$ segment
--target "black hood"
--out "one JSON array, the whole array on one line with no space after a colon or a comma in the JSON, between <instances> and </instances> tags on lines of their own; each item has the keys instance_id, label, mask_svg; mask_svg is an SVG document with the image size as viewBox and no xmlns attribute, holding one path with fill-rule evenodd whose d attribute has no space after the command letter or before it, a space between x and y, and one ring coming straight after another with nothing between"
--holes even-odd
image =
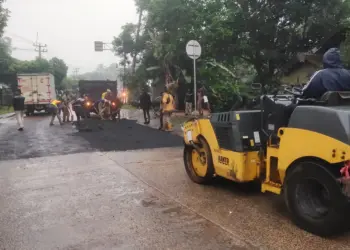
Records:
<instances>
[{"instance_id":1,"label":"black hood","mask_svg":"<svg viewBox=\"0 0 350 250\"><path fill-rule=\"evenodd\" d=\"M340 53L339 49L335 48L331 48L324 54L323 59L323 67L326 68L343 68L342 61L341 63Z\"/></svg>"}]
</instances>

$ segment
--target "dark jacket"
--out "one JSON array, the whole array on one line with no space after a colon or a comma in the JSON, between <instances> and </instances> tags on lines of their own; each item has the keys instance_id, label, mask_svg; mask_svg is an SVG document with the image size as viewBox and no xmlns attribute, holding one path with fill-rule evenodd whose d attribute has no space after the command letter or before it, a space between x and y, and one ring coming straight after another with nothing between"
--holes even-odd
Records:
<instances>
[{"instance_id":1,"label":"dark jacket","mask_svg":"<svg viewBox=\"0 0 350 250\"><path fill-rule=\"evenodd\" d=\"M25 98L22 96L15 96L13 99L13 107L15 111L21 111L25 110L25 106L24 101L25 103Z\"/></svg>"},{"instance_id":2,"label":"dark jacket","mask_svg":"<svg viewBox=\"0 0 350 250\"><path fill-rule=\"evenodd\" d=\"M73 111L78 112L82 111L84 106L84 104L86 100L83 98L79 98L75 100L72 104Z\"/></svg>"},{"instance_id":3,"label":"dark jacket","mask_svg":"<svg viewBox=\"0 0 350 250\"><path fill-rule=\"evenodd\" d=\"M148 93L144 92L140 97L140 107L143 109L150 109L151 105L152 104L150 95Z\"/></svg>"},{"instance_id":4,"label":"dark jacket","mask_svg":"<svg viewBox=\"0 0 350 250\"><path fill-rule=\"evenodd\" d=\"M338 49L334 48L331 48L324 54L323 59L323 67L325 68L314 73L310 80L307 84L303 89L303 96L307 98L314 98L318 99L322 97L323 94L329 91L350 91L350 72L343 67L340 57L340 53Z\"/></svg>"},{"instance_id":5,"label":"dark jacket","mask_svg":"<svg viewBox=\"0 0 350 250\"><path fill-rule=\"evenodd\" d=\"M192 99L193 99L192 93L188 93L188 91L185 96L185 102L190 103L194 102L193 101Z\"/></svg>"},{"instance_id":6,"label":"dark jacket","mask_svg":"<svg viewBox=\"0 0 350 250\"><path fill-rule=\"evenodd\" d=\"M113 100L111 101L115 103L115 106L110 107L115 110L116 110L120 109L122 105L121 106L122 103L119 97L117 97Z\"/></svg>"}]
</instances>

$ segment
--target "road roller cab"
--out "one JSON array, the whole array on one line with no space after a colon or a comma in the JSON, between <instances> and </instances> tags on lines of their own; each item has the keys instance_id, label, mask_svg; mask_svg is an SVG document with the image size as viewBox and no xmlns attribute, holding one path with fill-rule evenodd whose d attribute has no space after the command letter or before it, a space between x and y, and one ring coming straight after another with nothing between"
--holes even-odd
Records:
<instances>
[{"instance_id":1,"label":"road roller cab","mask_svg":"<svg viewBox=\"0 0 350 250\"><path fill-rule=\"evenodd\" d=\"M261 192L270 192L283 195L286 204L296 225L305 230L321 236L328 236L343 231L346 224L349 195L347 191L348 183L340 173L349 167L350 155L350 92L327 92L320 101L296 99L298 95L292 91L291 95L277 96L261 95L261 109L234 111L212 114L211 119L192 119L184 124L184 161L186 170L190 178L195 182L201 184L209 184L217 175L236 182L242 182L261 181Z\"/></svg>"}]
</instances>

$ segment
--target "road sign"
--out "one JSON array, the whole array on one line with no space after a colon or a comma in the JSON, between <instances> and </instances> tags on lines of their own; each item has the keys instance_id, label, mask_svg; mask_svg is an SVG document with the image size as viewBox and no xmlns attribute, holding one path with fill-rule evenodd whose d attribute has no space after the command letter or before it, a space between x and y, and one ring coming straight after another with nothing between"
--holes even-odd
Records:
<instances>
[{"instance_id":1,"label":"road sign","mask_svg":"<svg viewBox=\"0 0 350 250\"><path fill-rule=\"evenodd\" d=\"M198 59L201 55L201 47L198 41L194 40L191 40L187 43L186 48L186 52L188 56L192 59L193 59L193 74L194 92L194 108L196 114L197 112L197 97L196 74L196 59Z\"/></svg>"},{"instance_id":2,"label":"road sign","mask_svg":"<svg viewBox=\"0 0 350 250\"><path fill-rule=\"evenodd\" d=\"M201 47L198 41L194 40L192 40L188 42L186 46L186 52L189 57L194 60L198 59L201 55Z\"/></svg>"},{"instance_id":3,"label":"road sign","mask_svg":"<svg viewBox=\"0 0 350 250\"><path fill-rule=\"evenodd\" d=\"M102 45L104 45L102 41L95 41L94 43L95 51L97 52L101 52L105 49L103 49L104 46Z\"/></svg>"}]
</instances>

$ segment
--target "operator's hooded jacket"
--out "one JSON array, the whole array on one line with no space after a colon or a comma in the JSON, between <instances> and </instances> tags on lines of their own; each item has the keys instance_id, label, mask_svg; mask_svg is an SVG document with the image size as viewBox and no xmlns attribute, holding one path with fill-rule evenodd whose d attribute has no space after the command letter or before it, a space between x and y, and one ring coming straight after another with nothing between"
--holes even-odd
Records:
<instances>
[{"instance_id":1,"label":"operator's hooded jacket","mask_svg":"<svg viewBox=\"0 0 350 250\"><path fill-rule=\"evenodd\" d=\"M350 72L343 67L340 57L340 53L339 49L335 48L331 48L324 54L323 59L323 67L325 68L314 73L310 80L307 84L303 89L303 96L307 98L313 98L320 99L325 92L332 91L350 91Z\"/></svg>"}]
</instances>

